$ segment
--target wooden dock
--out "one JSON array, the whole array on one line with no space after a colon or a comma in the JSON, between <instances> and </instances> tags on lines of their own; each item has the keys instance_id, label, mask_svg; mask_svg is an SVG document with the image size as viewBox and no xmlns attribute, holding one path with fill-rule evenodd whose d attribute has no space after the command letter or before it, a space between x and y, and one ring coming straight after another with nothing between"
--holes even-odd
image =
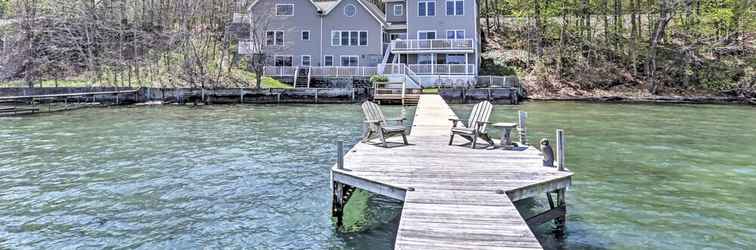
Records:
<instances>
[{"instance_id":1,"label":"wooden dock","mask_svg":"<svg viewBox=\"0 0 756 250\"><path fill-rule=\"evenodd\" d=\"M555 220L558 227L564 227L566 209L565 200L565 189L570 185L572 173L543 166L543 155L533 147L512 151L501 150L475 149L458 145L448 146L451 123L447 119L457 117L439 95L421 95L409 140L410 146L400 145L399 141L389 148L380 147L371 143L359 143L343 157L343 169L336 166L332 169L334 192L334 216L340 216L352 190L357 188L404 201L395 249L541 249L541 245L528 226ZM545 194L549 199L552 209L530 218L523 218L513 204L514 201Z\"/></svg>"}]
</instances>

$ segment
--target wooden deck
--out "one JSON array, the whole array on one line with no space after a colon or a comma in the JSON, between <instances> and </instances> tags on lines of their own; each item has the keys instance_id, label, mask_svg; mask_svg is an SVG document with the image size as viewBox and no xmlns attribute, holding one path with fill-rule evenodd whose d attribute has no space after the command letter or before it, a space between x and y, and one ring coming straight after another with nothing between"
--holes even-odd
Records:
<instances>
[{"instance_id":1,"label":"wooden deck","mask_svg":"<svg viewBox=\"0 0 756 250\"><path fill-rule=\"evenodd\" d=\"M383 148L373 144L361 143L350 149L344 158L344 169L332 168L333 185L344 185L399 199L404 201L397 238L395 244L395 249L540 249L541 245L531 231L526 221L513 205L514 201L559 190L563 191L570 185L572 173L559 171L555 168L543 167L542 156L539 151L531 147L520 151L472 149L458 145L448 146L449 132L451 125L447 118L457 117L439 95L421 95L407 147L399 144L400 137L391 148ZM552 211L528 220L542 222L554 219ZM462 144L465 139L457 139Z\"/></svg>"}]
</instances>

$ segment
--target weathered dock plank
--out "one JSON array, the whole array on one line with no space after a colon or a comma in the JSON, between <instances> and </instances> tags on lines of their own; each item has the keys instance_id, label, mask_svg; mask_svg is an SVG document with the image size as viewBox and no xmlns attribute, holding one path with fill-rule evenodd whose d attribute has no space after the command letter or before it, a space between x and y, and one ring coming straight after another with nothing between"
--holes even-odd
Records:
<instances>
[{"instance_id":1,"label":"weathered dock plank","mask_svg":"<svg viewBox=\"0 0 756 250\"><path fill-rule=\"evenodd\" d=\"M344 169L335 168L331 171L336 182L405 201L395 245L395 249L541 249L540 244L514 205L513 201L564 189L570 185L572 173L543 166L543 157L539 151L531 147L513 151L477 149L457 145L448 146L451 123L448 118L458 118L442 98L436 95L422 95L418 104L408 145L401 145L401 139L394 139L389 148L380 147L372 143L359 143L349 150L344 159Z\"/></svg>"}]
</instances>

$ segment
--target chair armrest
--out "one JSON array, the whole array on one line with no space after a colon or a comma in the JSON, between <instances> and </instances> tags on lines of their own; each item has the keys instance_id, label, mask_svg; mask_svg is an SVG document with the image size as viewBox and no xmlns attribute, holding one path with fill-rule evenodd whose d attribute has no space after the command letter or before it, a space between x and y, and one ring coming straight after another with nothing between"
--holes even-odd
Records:
<instances>
[{"instance_id":1,"label":"chair armrest","mask_svg":"<svg viewBox=\"0 0 756 250\"><path fill-rule=\"evenodd\" d=\"M385 120L390 121L405 121L408 119L403 117L402 117L399 117L395 118L388 118Z\"/></svg>"},{"instance_id":2,"label":"chair armrest","mask_svg":"<svg viewBox=\"0 0 756 250\"><path fill-rule=\"evenodd\" d=\"M363 123L375 124L379 124L383 121L375 120L364 120Z\"/></svg>"},{"instance_id":3,"label":"chair armrest","mask_svg":"<svg viewBox=\"0 0 756 250\"><path fill-rule=\"evenodd\" d=\"M491 124L493 123L486 121L477 121L476 124L480 125Z\"/></svg>"},{"instance_id":4,"label":"chair armrest","mask_svg":"<svg viewBox=\"0 0 756 250\"><path fill-rule=\"evenodd\" d=\"M461 121L463 121L457 118L449 118L448 120L452 122L453 124L452 128L456 128L458 123Z\"/></svg>"}]
</instances>

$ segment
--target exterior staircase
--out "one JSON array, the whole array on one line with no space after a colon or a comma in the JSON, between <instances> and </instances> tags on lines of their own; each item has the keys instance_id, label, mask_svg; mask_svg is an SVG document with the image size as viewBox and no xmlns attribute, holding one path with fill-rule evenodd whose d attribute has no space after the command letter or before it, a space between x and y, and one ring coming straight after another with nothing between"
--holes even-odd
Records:
<instances>
[{"instance_id":1,"label":"exterior staircase","mask_svg":"<svg viewBox=\"0 0 756 250\"><path fill-rule=\"evenodd\" d=\"M419 101L422 90L418 88L410 89L406 88L406 84L403 82L390 81L388 82L375 83L374 90L373 101L380 104L391 104L412 105L416 105Z\"/></svg>"}]
</instances>

